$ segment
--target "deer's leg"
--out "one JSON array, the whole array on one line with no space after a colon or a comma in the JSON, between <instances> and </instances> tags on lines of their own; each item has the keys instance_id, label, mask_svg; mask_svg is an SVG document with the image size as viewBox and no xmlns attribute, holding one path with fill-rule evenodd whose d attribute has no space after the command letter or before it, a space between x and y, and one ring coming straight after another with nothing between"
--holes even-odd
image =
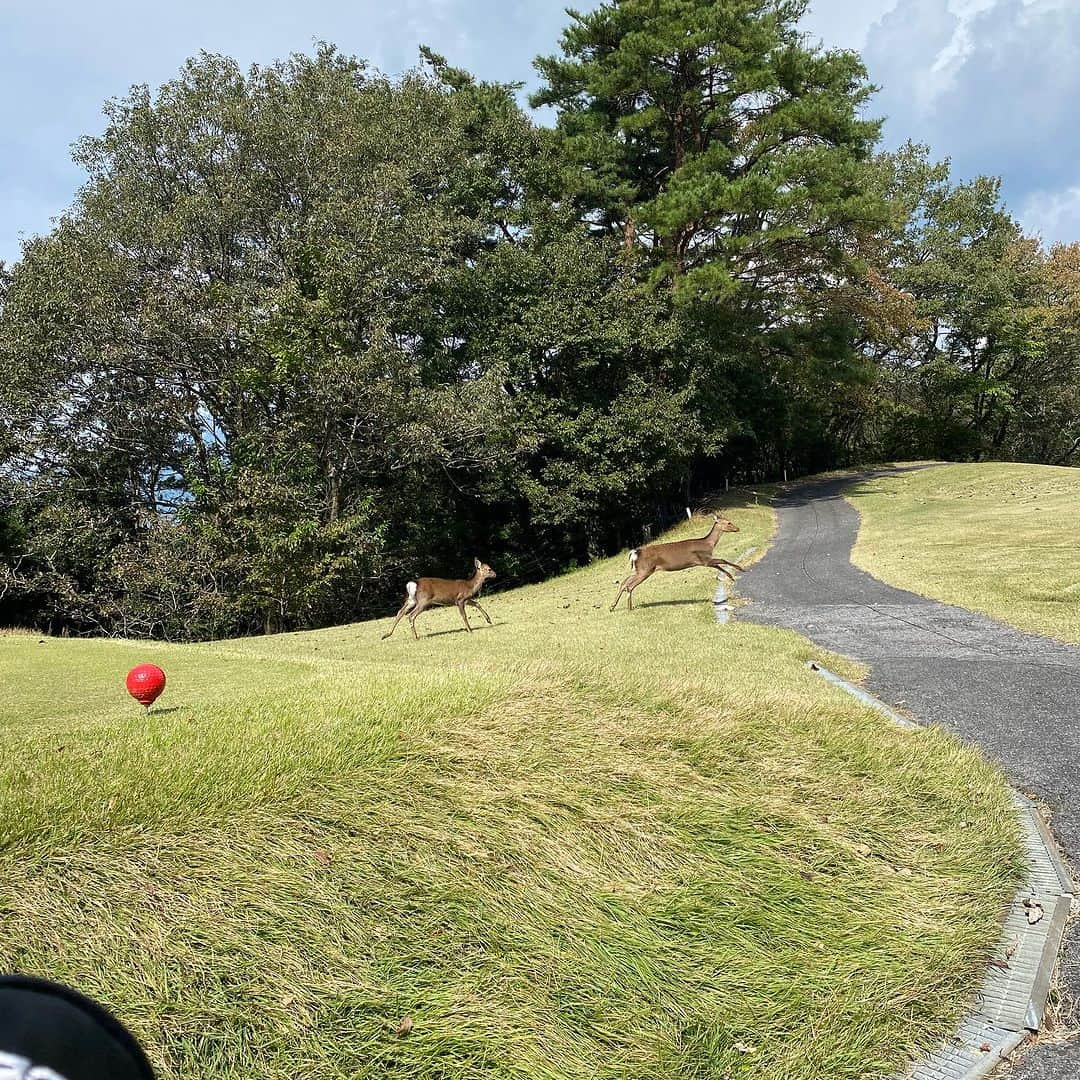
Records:
<instances>
[{"instance_id":1,"label":"deer's leg","mask_svg":"<svg viewBox=\"0 0 1080 1080\"><path fill-rule=\"evenodd\" d=\"M708 565L713 568L717 569L721 573L728 577L730 581L735 582L735 578L725 567L725 560L713 558L709 561ZM735 564L727 564L731 566Z\"/></svg>"},{"instance_id":2,"label":"deer's leg","mask_svg":"<svg viewBox=\"0 0 1080 1080\"><path fill-rule=\"evenodd\" d=\"M608 610L614 611L623 593L637 576L636 572L629 575L621 584L615 599Z\"/></svg>"},{"instance_id":3,"label":"deer's leg","mask_svg":"<svg viewBox=\"0 0 1080 1080\"><path fill-rule=\"evenodd\" d=\"M745 568L738 564L722 558L714 558L713 563L719 563L732 568L741 572L745 572Z\"/></svg>"},{"instance_id":4,"label":"deer's leg","mask_svg":"<svg viewBox=\"0 0 1080 1080\"><path fill-rule=\"evenodd\" d=\"M412 611L408 616L414 639L418 640L418 634L416 628L416 620L418 616L430 606L427 602L417 601Z\"/></svg>"},{"instance_id":5,"label":"deer's leg","mask_svg":"<svg viewBox=\"0 0 1080 1080\"><path fill-rule=\"evenodd\" d=\"M466 602L471 606L476 608L482 615L485 619L488 625L492 625L491 619L486 612L474 598Z\"/></svg>"},{"instance_id":6,"label":"deer's leg","mask_svg":"<svg viewBox=\"0 0 1080 1080\"><path fill-rule=\"evenodd\" d=\"M458 609L466 628L467 632L472 633L472 628L469 622L465 608L465 601L459 601L456 605Z\"/></svg>"},{"instance_id":7,"label":"deer's leg","mask_svg":"<svg viewBox=\"0 0 1080 1080\"><path fill-rule=\"evenodd\" d=\"M650 570L645 572L637 572L626 587L627 597L627 609L632 611L633 607L632 600L632 594L635 589L655 571Z\"/></svg>"},{"instance_id":8,"label":"deer's leg","mask_svg":"<svg viewBox=\"0 0 1080 1080\"><path fill-rule=\"evenodd\" d=\"M389 631L383 635L383 640L388 639L393 633L401 619L411 611L415 607L416 603L415 599L410 597L398 612L392 625Z\"/></svg>"}]
</instances>

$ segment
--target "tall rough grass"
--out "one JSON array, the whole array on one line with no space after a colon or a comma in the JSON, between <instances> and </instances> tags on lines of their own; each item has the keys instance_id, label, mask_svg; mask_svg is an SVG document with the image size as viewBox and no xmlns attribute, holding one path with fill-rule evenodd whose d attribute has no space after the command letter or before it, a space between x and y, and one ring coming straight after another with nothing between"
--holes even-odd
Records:
<instances>
[{"instance_id":1,"label":"tall rough grass","mask_svg":"<svg viewBox=\"0 0 1080 1080\"><path fill-rule=\"evenodd\" d=\"M199 647L0 636L0 966L57 977L105 1001L141 1036L163 1078L576 1078L743 1077L812 1080L885 1076L949 1026L997 934L1001 907L1017 880L1020 855L1005 788L995 769L941 732L900 732L806 672L811 646L793 634L713 621L711 572L657 575L639 589L634 613L606 611L626 564L623 558L483 600L496 625L466 636L453 610L423 615L419 643L405 633L382 643L386 622ZM123 673L146 658L166 668L170 687L149 718L123 695ZM763 507L732 511L744 530L720 548L727 557L767 537L773 522Z\"/></svg>"}]
</instances>

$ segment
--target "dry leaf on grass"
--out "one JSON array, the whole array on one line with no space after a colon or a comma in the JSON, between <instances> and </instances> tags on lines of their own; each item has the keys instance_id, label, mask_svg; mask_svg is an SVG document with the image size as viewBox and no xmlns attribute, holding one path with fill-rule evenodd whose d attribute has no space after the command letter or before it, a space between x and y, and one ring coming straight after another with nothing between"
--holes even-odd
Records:
<instances>
[{"instance_id":1,"label":"dry leaf on grass","mask_svg":"<svg viewBox=\"0 0 1080 1080\"><path fill-rule=\"evenodd\" d=\"M318 849L313 852L314 857L320 864L325 866L331 864L331 857L329 853L322 849Z\"/></svg>"},{"instance_id":2,"label":"dry leaf on grass","mask_svg":"<svg viewBox=\"0 0 1080 1080\"><path fill-rule=\"evenodd\" d=\"M395 1029L395 1034L402 1036L408 1035L413 1030L413 1022L409 1016L405 1016L400 1021Z\"/></svg>"}]
</instances>

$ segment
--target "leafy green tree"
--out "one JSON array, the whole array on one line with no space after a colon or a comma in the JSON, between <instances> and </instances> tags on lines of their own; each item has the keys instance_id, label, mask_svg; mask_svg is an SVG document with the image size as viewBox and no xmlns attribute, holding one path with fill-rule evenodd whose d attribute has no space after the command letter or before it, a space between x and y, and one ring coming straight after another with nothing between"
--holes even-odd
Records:
<instances>
[{"instance_id":1,"label":"leafy green tree","mask_svg":"<svg viewBox=\"0 0 1080 1080\"><path fill-rule=\"evenodd\" d=\"M202 537L189 550L236 569L229 586L249 599L243 627L298 625L328 617L326 597L358 596L381 576L389 551L427 550L432 538L426 518L447 483L504 457L499 431L506 400L498 376L449 368L435 310L447 276L490 244L505 213L490 180L501 134L476 131L477 101L417 72L395 83L327 48L245 75L228 59L203 55L152 98L146 87L111 105L105 135L81 142L77 156L91 180L53 234L29 245L5 289L0 327L0 358L9 377L2 397L17 449L6 467L87 505L75 478L115 509L114 527L136 545L160 519ZM106 592L116 587L105 560L93 559ZM78 581L89 611L95 581Z\"/></svg>"},{"instance_id":2,"label":"leafy green tree","mask_svg":"<svg viewBox=\"0 0 1080 1080\"><path fill-rule=\"evenodd\" d=\"M577 197L599 226L622 233L627 243L645 245L661 276L676 278L688 292L771 305L802 286L816 285L843 265L848 230L878 211L860 183L859 164L872 149L880 125L859 115L871 92L862 64L853 52L814 50L802 37L797 22L807 5L799 0L613 0L586 14L571 12L572 23L562 37L563 56L541 58L535 64L546 82L532 102L559 108L558 128L577 173Z\"/></svg>"},{"instance_id":3,"label":"leafy green tree","mask_svg":"<svg viewBox=\"0 0 1080 1080\"><path fill-rule=\"evenodd\" d=\"M864 166L880 127L861 115L872 91L857 55L808 46L797 25L805 3L766 0L613 0L586 14L575 12L562 40L562 54L536 61L546 84L532 102L559 108L557 131L569 166L568 191L596 230L620 237L628 252L643 252L648 279L669 289L704 365L696 370L697 413L716 421L707 435L717 469L737 464L770 470L836 453L837 427L868 378L844 295L850 281L865 274L860 247L886 220L882 201L865 181Z\"/></svg>"},{"instance_id":4,"label":"leafy green tree","mask_svg":"<svg viewBox=\"0 0 1080 1080\"><path fill-rule=\"evenodd\" d=\"M1040 405L1068 375L1075 349L1049 346L1050 325L1064 325L1054 312L1047 258L1037 241L1027 238L1001 204L999 180L985 176L954 185L947 162L931 163L926 148L910 144L877 160L874 179L895 211L895 227L886 233L880 261L883 276L910 301L874 357L884 365L883 384L891 391L883 399L889 414L885 444L894 454L962 458L999 457L1017 453L1026 440L1018 438L1041 410Z\"/></svg>"},{"instance_id":5,"label":"leafy green tree","mask_svg":"<svg viewBox=\"0 0 1080 1080\"><path fill-rule=\"evenodd\" d=\"M659 303L641 295L624 259L557 204L564 163L515 102L512 87L480 83L428 52L428 69L394 82L329 49L245 74L225 58L201 56L154 97L143 87L111 106L106 133L79 146L91 181L55 232L30 245L13 272L0 309L0 362L9 376L0 398L16 438L4 469L21 484L37 559L19 565L24 595L46 596L45 609L77 628L185 638L316 625L379 609L421 568L457 572L473 552L504 560L511 576L538 576L637 532L641 508L682 478L699 436L682 409L688 397L680 332ZM103 545L93 552L70 543L79 523ZM70 547L74 563L53 558Z\"/></svg>"},{"instance_id":6,"label":"leafy green tree","mask_svg":"<svg viewBox=\"0 0 1080 1080\"><path fill-rule=\"evenodd\" d=\"M1010 434L1009 453L1019 459L1061 465L1080 464L1080 243L1053 246L1043 257L1043 287L1032 315L1042 347L1039 364L1025 376L1017 403L1016 421Z\"/></svg>"},{"instance_id":7,"label":"leafy green tree","mask_svg":"<svg viewBox=\"0 0 1080 1080\"><path fill-rule=\"evenodd\" d=\"M479 495L497 530L517 538L513 544L527 561L540 552L549 572L569 561L583 561L626 539L639 539L641 520L656 520L656 506L682 490L689 464L702 447L704 427L695 411L696 376L684 329L657 298L642 291L631 269L610 243L590 239L578 223L554 220L493 249L463 274L448 312L464 365L501 372L510 405L508 424L518 450L508 465L487 475Z\"/></svg>"}]
</instances>

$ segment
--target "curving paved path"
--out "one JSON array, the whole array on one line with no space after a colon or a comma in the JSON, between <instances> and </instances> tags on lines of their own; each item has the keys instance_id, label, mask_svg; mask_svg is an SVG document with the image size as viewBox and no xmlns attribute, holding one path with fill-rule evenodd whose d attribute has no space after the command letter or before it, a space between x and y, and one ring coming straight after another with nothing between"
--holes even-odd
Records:
<instances>
[{"instance_id":1,"label":"curving paved path","mask_svg":"<svg viewBox=\"0 0 1080 1080\"><path fill-rule=\"evenodd\" d=\"M853 481L882 473L812 482L792 488L775 500L780 530L767 554L740 579L738 593L751 601L738 616L762 624L792 628L825 647L865 662L872 670L866 685L881 699L900 706L923 721L940 724L979 746L1005 768L1016 787L1051 807L1055 836L1075 862L1080 862L1080 649L1013 629L988 618L891 587L850 564L850 553L858 532L859 515L841 494ZM1080 1077L1080 1039L1063 1045L1037 1045L1010 1075L1018 1080L1062 1080ZM1075 933L1062 964L1062 978L1072 999L1073 1023L1080 1022L1080 941Z\"/></svg>"}]
</instances>

